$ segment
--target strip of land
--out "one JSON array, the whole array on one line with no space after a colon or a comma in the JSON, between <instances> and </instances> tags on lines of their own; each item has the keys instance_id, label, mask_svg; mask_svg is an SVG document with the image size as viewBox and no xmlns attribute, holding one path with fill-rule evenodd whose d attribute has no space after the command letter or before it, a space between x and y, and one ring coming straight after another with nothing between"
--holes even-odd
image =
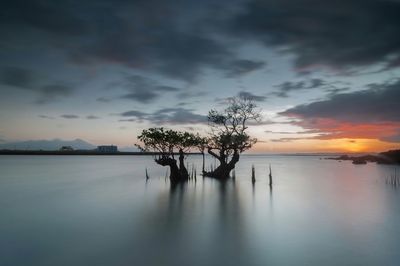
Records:
<instances>
[{"instance_id":1,"label":"strip of land","mask_svg":"<svg viewBox=\"0 0 400 266\"><path fill-rule=\"evenodd\" d=\"M156 155L159 153L149 152L102 152L95 150L81 150L63 151L53 150L55 151L41 150L0 150L0 155L97 155L101 156L108 155L142 155L140 156L147 155ZM199 153L190 153L193 154L201 154Z\"/></svg>"},{"instance_id":2,"label":"strip of land","mask_svg":"<svg viewBox=\"0 0 400 266\"><path fill-rule=\"evenodd\" d=\"M373 155L352 156L346 155L342 155L338 157L336 157L326 158L329 159L343 161L350 160L355 164L365 164L368 162L374 162L380 164L400 164L400 150L391 150L389 151L388 151Z\"/></svg>"}]
</instances>

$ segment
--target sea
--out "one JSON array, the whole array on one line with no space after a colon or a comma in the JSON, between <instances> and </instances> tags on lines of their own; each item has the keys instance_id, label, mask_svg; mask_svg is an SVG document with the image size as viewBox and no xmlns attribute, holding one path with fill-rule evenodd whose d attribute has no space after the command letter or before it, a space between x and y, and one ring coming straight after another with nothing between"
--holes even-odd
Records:
<instances>
[{"instance_id":1,"label":"sea","mask_svg":"<svg viewBox=\"0 0 400 266\"><path fill-rule=\"evenodd\" d=\"M168 169L156 164L151 156L16 156L0 155L0 265L7 266L61 266L65 265L126 266L177 266L216 265L220 266L287 265L303 266L373 265L400 266L400 188L390 183L390 178L400 174L400 167L370 163L363 165L355 165L348 161L327 160L327 156L263 155L244 154L235 168L235 177L223 182L219 180L201 177L202 159L201 155L190 155L187 159L187 166L192 178L184 184L171 185L168 178ZM214 168L216 163L212 158L206 157L206 169ZM273 184L269 186L270 166ZM254 166L255 182L252 182L252 170Z\"/></svg>"}]
</instances>

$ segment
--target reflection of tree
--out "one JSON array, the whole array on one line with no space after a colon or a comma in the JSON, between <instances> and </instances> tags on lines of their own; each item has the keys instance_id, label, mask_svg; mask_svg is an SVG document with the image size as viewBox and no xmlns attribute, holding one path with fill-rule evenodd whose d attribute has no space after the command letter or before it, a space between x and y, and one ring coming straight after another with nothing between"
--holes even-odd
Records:
<instances>
[{"instance_id":1,"label":"reflection of tree","mask_svg":"<svg viewBox=\"0 0 400 266\"><path fill-rule=\"evenodd\" d=\"M168 192L161 194L155 207L147 210L142 218L142 235L138 237L139 241L138 246L147 247L142 254L137 254L145 265L228 265L246 264L244 260L246 255L245 230L245 226L242 214L238 189L234 182L229 180L221 182L213 179L206 179L204 183L197 184L197 190L192 182L172 184Z\"/></svg>"},{"instance_id":2,"label":"reflection of tree","mask_svg":"<svg viewBox=\"0 0 400 266\"><path fill-rule=\"evenodd\" d=\"M219 242L223 245L217 248L220 265L234 265L238 264L245 265L246 245L244 237L245 235L245 226L242 213L238 188L235 182L228 180L219 182L219 206L216 210L218 214L218 220L215 224L214 241Z\"/></svg>"}]
</instances>

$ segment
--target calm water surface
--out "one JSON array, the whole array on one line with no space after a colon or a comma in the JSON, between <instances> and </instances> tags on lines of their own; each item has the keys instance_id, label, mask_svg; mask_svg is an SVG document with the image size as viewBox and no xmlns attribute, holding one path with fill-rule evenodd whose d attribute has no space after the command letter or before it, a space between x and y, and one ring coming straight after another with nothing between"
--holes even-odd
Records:
<instances>
[{"instance_id":1,"label":"calm water surface","mask_svg":"<svg viewBox=\"0 0 400 266\"><path fill-rule=\"evenodd\" d=\"M173 188L165 179L166 169L155 164L149 156L0 156L0 265L114 265L118 266L143 265L310 265L400 265L400 190L385 184L385 179L394 171L394 167L373 164L361 165L320 159L313 156L259 156L248 155L242 157L236 169L236 179L223 183L198 176L196 180ZM274 184L272 191L268 186L268 164L272 165ZM191 156L188 160L190 165L196 164L200 173L201 156ZM251 164L255 164L257 183L251 185ZM145 170L146 166L151 179L145 182Z\"/></svg>"}]
</instances>

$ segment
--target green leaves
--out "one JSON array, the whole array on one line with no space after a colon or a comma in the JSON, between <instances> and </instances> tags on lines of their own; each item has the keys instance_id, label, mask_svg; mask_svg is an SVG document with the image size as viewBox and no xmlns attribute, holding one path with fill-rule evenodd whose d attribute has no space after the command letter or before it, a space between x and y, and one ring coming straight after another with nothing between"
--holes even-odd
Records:
<instances>
[{"instance_id":1,"label":"green leaves","mask_svg":"<svg viewBox=\"0 0 400 266\"><path fill-rule=\"evenodd\" d=\"M166 129L162 127L156 127L143 130L140 136L138 136L138 140L142 142L144 146L137 145L141 150L146 151L152 151L161 153L161 154L169 156L170 154L172 157L174 152L178 152L181 148L185 152L189 151L192 148L197 148L200 150L204 150L207 142L205 138L200 137L200 135L187 132L175 131L176 130Z\"/></svg>"},{"instance_id":2,"label":"green leaves","mask_svg":"<svg viewBox=\"0 0 400 266\"><path fill-rule=\"evenodd\" d=\"M214 156L220 156L217 158L226 158L230 155L234 154L238 154L252 147L257 141L255 138L251 138L246 132L248 122L253 121L259 121L260 117L260 112L251 98L238 97L228 99L229 105L223 111L210 110L208 117L210 125L212 129L208 137L201 137L197 132L196 134L168 129L162 127L158 127L146 129L138 136L138 140L142 142L144 147L137 145L141 150L146 151L158 152L163 157L173 157L175 153L180 150L187 152L194 148L198 149L202 154L207 149L209 152L213 150L218 150L220 155L212 154Z\"/></svg>"}]
</instances>

